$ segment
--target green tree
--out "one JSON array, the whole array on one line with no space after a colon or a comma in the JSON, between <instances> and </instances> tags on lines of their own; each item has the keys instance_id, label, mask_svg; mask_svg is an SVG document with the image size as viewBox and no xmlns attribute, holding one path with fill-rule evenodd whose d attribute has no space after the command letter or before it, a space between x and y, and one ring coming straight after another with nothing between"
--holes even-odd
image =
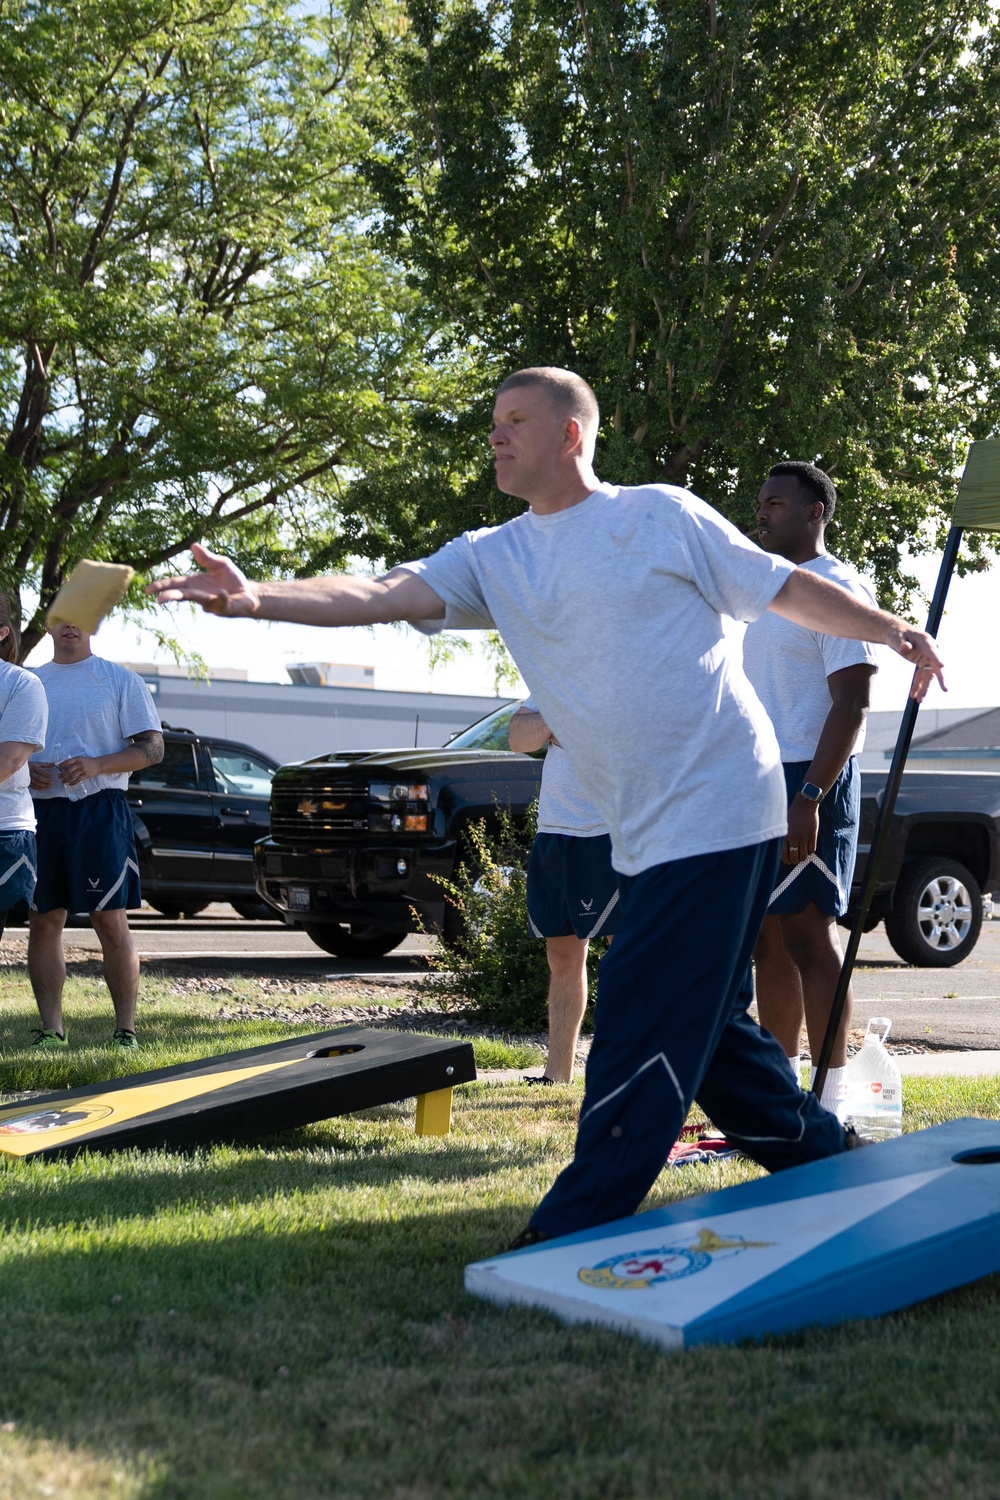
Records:
<instances>
[{"instance_id":1,"label":"green tree","mask_svg":"<svg viewBox=\"0 0 1000 1500\"><path fill-rule=\"evenodd\" d=\"M433 335L415 295L367 235L368 195L356 167L369 148L360 113L374 106L364 36L338 13L304 15L290 0L217 0L6 0L0 7L0 503L0 583L16 596L24 585L41 595L24 635L25 652L40 638L44 607L80 556L122 560L148 570L202 539L219 538L251 569L269 572L342 565L351 540L336 519L345 477L363 471L370 457L399 446L412 411L448 395L448 360L426 360Z\"/></svg>"},{"instance_id":2,"label":"green tree","mask_svg":"<svg viewBox=\"0 0 1000 1500\"><path fill-rule=\"evenodd\" d=\"M519 364L568 364L592 380L605 414L598 468L620 482L662 480L687 484L743 524L767 466L783 456L814 459L836 476L844 500L835 547L875 571L886 597L907 595L900 548L930 546L947 510L966 441L994 429L998 402L996 304L1000 275L993 203L1000 176L1000 137L996 131L998 23L986 0L903 0L890 6L851 0L837 7L783 0L683 0L410 0L408 30L384 32L382 60L392 99L366 173L382 204L381 241L406 264L425 297L443 309L480 362L482 400L472 419L430 432L425 470L392 465L380 476L384 531L404 532L449 489L449 513L472 523L509 514L480 456L492 383ZM369 506L374 476L354 491L359 515Z\"/></svg>"}]
</instances>

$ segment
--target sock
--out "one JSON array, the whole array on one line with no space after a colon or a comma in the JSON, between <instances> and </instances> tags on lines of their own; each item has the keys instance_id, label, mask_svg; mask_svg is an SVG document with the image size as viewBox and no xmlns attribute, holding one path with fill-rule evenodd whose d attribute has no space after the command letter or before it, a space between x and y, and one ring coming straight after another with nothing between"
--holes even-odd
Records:
<instances>
[{"instance_id":1,"label":"sock","mask_svg":"<svg viewBox=\"0 0 1000 1500\"><path fill-rule=\"evenodd\" d=\"M794 1055L787 1058L788 1063L793 1075L796 1085L801 1087L801 1055Z\"/></svg>"},{"instance_id":2,"label":"sock","mask_svg":"<svg viewBox=\"0 0 1000 1500\"><path fill-rule=\"evenodd\" d=\"M828 1069L826 1077L820 1098L821 1105L836 1115L842 1123L846 1113L846 1100L847 1096L846 1075L846 1067Z\"/></svg>"}]
</instances>

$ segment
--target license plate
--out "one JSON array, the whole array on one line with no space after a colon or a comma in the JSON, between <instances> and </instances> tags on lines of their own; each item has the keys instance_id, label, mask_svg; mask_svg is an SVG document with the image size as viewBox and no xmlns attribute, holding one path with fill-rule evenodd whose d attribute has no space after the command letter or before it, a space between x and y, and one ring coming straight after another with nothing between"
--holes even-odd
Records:
<instances>
[{"instance_id":1,"label":"license plate","mask_svg":"<svg viewBox=\"0 0 1000 1500\"><path fill-rule=\"evenodd\" d=\"M287 905L290 910L308 910L310 906L310 893L308 888L294 887L289 887L287 891Z\"/></svg>"}]
</instances>

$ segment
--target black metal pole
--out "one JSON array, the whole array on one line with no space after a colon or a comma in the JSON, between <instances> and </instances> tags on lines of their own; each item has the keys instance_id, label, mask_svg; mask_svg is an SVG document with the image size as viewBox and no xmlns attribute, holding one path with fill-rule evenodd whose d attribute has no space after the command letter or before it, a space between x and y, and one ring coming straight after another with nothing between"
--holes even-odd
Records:
<instances>
[{"instance_id":1,"label":"black metal pole","mask_svg":"<svg viewBox=\"0 0 1000 1500\"><path fill-rule=\"evenodd\" d=\"M819 1058L814 1067L812 1091L819 1096L825 1081L844 1009L864 926L874 895L887 840L894 808L920 705L914 698L907 698L869 850L861 899L847 945L827 1027ZM928 634L937 635L962 536L962 528L953 526L947 538L926 626Z\"/></svg>"}]
</instances>

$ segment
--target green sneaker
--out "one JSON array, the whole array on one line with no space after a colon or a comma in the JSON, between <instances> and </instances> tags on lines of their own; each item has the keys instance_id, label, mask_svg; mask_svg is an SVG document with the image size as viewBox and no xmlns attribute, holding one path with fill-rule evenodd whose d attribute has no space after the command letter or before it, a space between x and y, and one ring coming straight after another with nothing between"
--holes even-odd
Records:
<instances>
[{"instance_id":1,"label":"green sneaker","mask_svg":"<svg viewBox=\"0 0 1000 1500\"><path fill-rule=\"evenodd\" d=\"M32 1045L37 1048L48 1049L68 1048L67 1036L54 1029L46 1028L34 1028L32 1034L34 1039Z\"/></svg>"},{"instance_id":2,"label":"green sneaker","mask_svg":"<svg viewBox=\"0 0 1000 1500\"><path fill-rule=\"evenodd\" d=\"M111 1044L112 1048L129 1049L137 1049L140 1044L135 1032L124 1028L117 1028L114 1032Z\"/></svg>"}]
</instances>

